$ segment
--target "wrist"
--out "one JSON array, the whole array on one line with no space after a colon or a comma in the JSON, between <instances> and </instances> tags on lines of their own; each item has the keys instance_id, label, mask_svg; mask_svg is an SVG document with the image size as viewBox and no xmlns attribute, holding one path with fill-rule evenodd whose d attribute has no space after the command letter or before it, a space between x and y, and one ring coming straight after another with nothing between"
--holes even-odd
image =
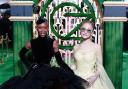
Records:
<instances>
[{"instance_id":1,"label":"wrist","mask_svg":"<svg viewBox=\"0 0 128 89\"><path fill-rule=\"evenodd\" d=\"M58 51L53 53L55 54L55 56L61 53Z\"/></svg>"},{"instance_id":2,"label":"wrist","mask_svg":"<svg viewBox=\"0 0 128 89\"><path fill-rule=\"evenodd\" d=\"M25 46L22 48L25 50L30 50Z\"/></svg>"},{"instance_id":3,"label":"wrist","mask_svg":"<svg viewBox=\"0 0 128 89\"><path fill-rule=\"evenodd\" d=\"M99 69L96 71L96 75L99 76L100 74L100 70Z\"/></svg>"},{"instance_id":4,"label":"wrist","mask_svg":"<svg viewBox=\"0 0 128 89\"><path fill-rule=\"evenodd\" d=\"M26 48L28 50L30 48L26 46L23 47Z\"/></svg>"},{"instance_id":5,"label":"wrist","mask_svg":"<svg viewBox=\"0 0 128 89\"><path fill-rule=\"evenodd\" d=\"M59 49L54 49L54 51L55 53L59 51Z\"/></svg>"}]
</instances>

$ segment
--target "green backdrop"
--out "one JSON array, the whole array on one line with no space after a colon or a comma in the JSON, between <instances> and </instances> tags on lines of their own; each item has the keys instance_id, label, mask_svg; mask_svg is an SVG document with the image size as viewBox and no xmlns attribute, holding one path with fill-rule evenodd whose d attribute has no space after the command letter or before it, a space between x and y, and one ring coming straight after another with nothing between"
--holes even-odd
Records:
<instances>
[{"instance_id":1,"label":"green backdrop","mask_svg":"<svg viewBox=\"0 0 128 89\"><path fill-rule=\"evenodd\" d=\"M128 77L127 79L128 71L128 52L123 52L122 43L123 45L123 22L105 22L104 29L104 64L106 70L109 76L114 84L116 88L117 89L128 89L127 82L128 84ZM25 73L24 67L20 61L18 55L19 50L23 47L26 42L31 39L32 35L32 22L23 21L21 22L14 22L13 25L13 37L14 41L13 46L13 50L9 51L9 55L8 58L4 57L4 63L2 64L0 64L0 83L4 82L6 80L12 76L17 75L23 75L24 71ZM121 1L119 0L108 0L111 1ZM99 0L102 5L103 0ZM22 1L24 0L19 0ZM30 1L32 0L27 0ZM22 37L22 41L21 39Z\"/></svg>"},{"instance_id":2,"label":"green backdrop","mask_svg":"<svg viewBox=\"0 0 128 89\"><path fill-rule=\"evenodd\" d=\"M0 64L0 83L4 82L4 81L13 76L18 75L23 75L23 74L25 71L24 67L20 61L19 59L19 55L18 57L20 49L24 46L26 42L30 40L32 36L31 33L32 35L32 22L22 21L23 22L19 21L20 22L15 21L14 23L13 21L13 50L9 51L9 55L7 58L5 55L4 59L4 63Z\"/></svg>"}]
</instances>

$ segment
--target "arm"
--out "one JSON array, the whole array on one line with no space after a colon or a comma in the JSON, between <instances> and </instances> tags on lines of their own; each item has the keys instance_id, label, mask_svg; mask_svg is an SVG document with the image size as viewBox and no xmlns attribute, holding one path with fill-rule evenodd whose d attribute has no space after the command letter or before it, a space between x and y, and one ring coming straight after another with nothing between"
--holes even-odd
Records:
<instances>
[{"instance_id":1,"label":"arm","mask_svg":"<svg viewBox=\"0 0 128 89\"><path fill-rule=\"evenodd\" d=\"M26 57L26 53L29 51L30 47L30 43L27 43L26 46L25 46L20 50L19 55L19 56L21 60L25 65L27 68L30 66L30 62L29 61Z\"/></svg>"},{"instance_id":2,"label":"arm","mask_svg":"<svg viewBox=\"0 0 128 89\"><path fill-rule=\"evenodd\" d=\"M103 65L103 61L102 58L103 60L102 55L101 46L99 45L97 45L96 49L97 47L97 63L101 65ZM97 76L97 78L100 74L100 69L98 67L96 73L95 71L95 76Z\"/></svg>"},{"instance_id":3,"label":"arm","mask_svg":"<svg viewBox=\"0 0 128 89\"><path fill-rule=\"evenodd\" d=\"M77 68L77 62L75 58L75 53L77 50L77 46L78 45L74 46L73 51L73 63L71 64L71 68L75 71Z\"/></svg>"},{"instance_id":4,"label":"arm","mask_svg":"<svg viewBox=\"0 0 128 89\"><path fill-rule=\"evenodd\" d=\"M99 44L97 47L97 60L99 64L100 62L101 66L103 63L103 59L102 61L103 57L102 59L102 53L101 46Z\"/></svg>"},{"instance_id":5,"label":"arm","mask_svg":"<svg viewBox=\"0 0 128 89\"><path fill-rule=\"evenodd\" d=\"M31 47L31 45L29 41L20 51L19 54L20 58L23 59L25 54L26 54Z\"/></svg>"},{"instance_id":6,"label":"arm","mask_svg":"<svg viewBox=\"0 0 128 89\"><path fill-rule=\"evenodd\" d=\"M62 59L61 55L59 51L58 42L56 40L53 42L53 46L56 60L58 65L65 70L69 72L74 73L71 69Z\"/></svg>"},{"instance_id":7,"label":"arm","mask_svg":"<svg viewBox=\"0 0 128 89\"><path fill-rule=\"evenodd\" d=\"M98 66L94 74L95 75L93 75L88 78L87 77L87 81L89 81L91 86L96 80L99 76L100 74L100 68ZM96 51L97 55L96 53L97 61L97 65L100 65L98 64L102 65L102 54L100 45L97 45L96 47Z\"/></svg>"}]
</instances>

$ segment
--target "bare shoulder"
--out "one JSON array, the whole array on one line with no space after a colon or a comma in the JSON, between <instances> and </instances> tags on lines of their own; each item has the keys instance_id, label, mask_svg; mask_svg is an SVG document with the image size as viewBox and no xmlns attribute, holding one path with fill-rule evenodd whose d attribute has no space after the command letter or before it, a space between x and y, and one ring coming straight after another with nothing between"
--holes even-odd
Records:
<instances>
[{"instance_id":1,"label":"bare shoulder","mask_svg":"<svg viewBox=\"0 0 128 89\"><path fill-rule=\"evenodd\" d=\"M54 39L53 44L59 44L58 41L59 40L55 40Z\"/></svg>"},{"instance_id":2,"label":"bare shoulder","mask_svg":"<svg viewBox=\"0 0 128 89\"><path fill-rule=\"evenodd\" d=\"M94 43L93 46L94 46L96 50L101 50L101 45Z\"/></svg>"},{"instance_id":3,"label":"bare shoulder","mask_svg":"<svg viewBox=\"0 0 128 89\"><path fill-rule=\"evenodd\" d=\"M98 48L101 48L101 45L97 44L94 45Z\"/></svg>"}]
</instances>

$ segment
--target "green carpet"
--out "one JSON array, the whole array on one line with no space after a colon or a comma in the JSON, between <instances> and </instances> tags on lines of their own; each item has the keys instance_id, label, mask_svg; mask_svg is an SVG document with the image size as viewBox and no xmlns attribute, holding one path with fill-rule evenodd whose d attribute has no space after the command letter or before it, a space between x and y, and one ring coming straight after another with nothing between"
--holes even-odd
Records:
<instances>
[{"instance_id":1,"label":"green carpet","mask_svg":"<svg viewBox=\"0 0 128 89\"><path fill-rule=\"evenodd\" d=\"M123 66L122 79L122 89L128 89L128 52L124 52L123 55Z\"/></svg>"},{"instance_id":2,"label":"green carpet","mask_svg":"<svg viewBox=\"0 0 128 89\"><path fill-rule=\"evenodd\" d=\"M3 63L0 63L0 84L7 80L14 75L14 71L13 62L13 53L9 53L8 56L8 58L4 53L4 56ZM0 58L1 60L1 55Z\"/></svg>"},{"instance_id":3,"label":"green carpet","mask_svg":"<svg viewBox=\"0 0 128 89\"><path fill-rule=\"evenodd\" d=\"M14 72L13 57L13 53L9 53L8 57L5 56L4 59L4 63L0 63L0 84L1 84L5 81L9 79L10 77L14 76ZM128 74L128 52L124 52L123 55L123 64L122 79L122 89L128 89L128 84L127 86L128 80L128 76L127 78Z\"/></svg>"}]
</instances>

